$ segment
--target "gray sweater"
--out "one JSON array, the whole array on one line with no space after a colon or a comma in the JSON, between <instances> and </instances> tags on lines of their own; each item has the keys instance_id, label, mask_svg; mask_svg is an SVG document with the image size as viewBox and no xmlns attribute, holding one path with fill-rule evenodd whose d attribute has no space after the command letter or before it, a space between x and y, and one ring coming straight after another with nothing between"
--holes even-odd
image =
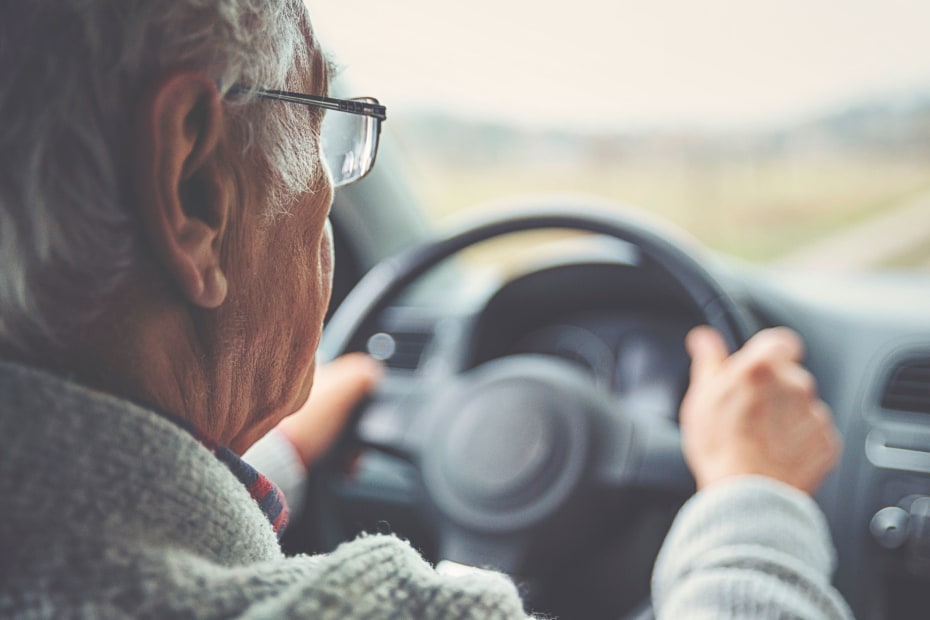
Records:
<instances>
[{"instance_id":1,"label":"gray sweater","mask_svg":"<svg viewBox=\"0 0 930 620\"><path fill-rule=\"evenodd\" d=\"M139 406L30 369L0 362L0 618L517 618L525 615L515 587L506 577L488 572L455 577L437 574L407 543L392 537L366 535L326 555L284 558L270 524L245 488L213 454L176 425ZM659 617L681 618L774 617L845 618L850 614L829 581L833 558L824 519L811 499L774 482L746 479L695 496L681 513L660 556L654 578L654 600Z\"/></svg>"}]
</instances>

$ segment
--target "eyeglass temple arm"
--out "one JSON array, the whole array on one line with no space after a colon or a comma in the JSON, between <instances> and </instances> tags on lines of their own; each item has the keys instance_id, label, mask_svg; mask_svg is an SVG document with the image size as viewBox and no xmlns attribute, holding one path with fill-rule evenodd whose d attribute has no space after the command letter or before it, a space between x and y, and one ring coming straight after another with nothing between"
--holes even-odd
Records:
<instances>
[{"instance_id":1,"label":"eyeglass temple arm","mask_svg":"<svg viewBox=\"0 0 930 620\"><path fill-rule=\"evenodd\" d=\"M279 100L313 106L360 115L375 117L381 121L386 121L386 107L379 104L361 100L355 100L337 99L276 90L258 88L252 89L243 85L236 85L231 87L229 93L238 94L251 91L260 96Z\"/></svg>"},{"instance_id":2,"label":"eyeglass temple arm","mask_svg":"<svg viewBox=\"0 0 930 620\"><path fill-rule=\"evenodd\" d=\"M350 113L371 116L376 118L382 121L386 121L386 107L364 101L354 100L331 100L318 102L319 106Z\"/></svg>"}]
</instances>

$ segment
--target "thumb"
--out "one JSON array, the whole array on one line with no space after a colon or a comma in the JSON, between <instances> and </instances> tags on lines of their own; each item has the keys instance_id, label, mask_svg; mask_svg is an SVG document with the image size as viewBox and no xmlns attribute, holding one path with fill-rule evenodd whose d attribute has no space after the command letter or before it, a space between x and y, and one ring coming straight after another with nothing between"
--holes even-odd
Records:
<instances>
[{"instance_id":1,"label":"thumb","mask_svg":"<svg viewBox=\"0 0 930 620\"><path fill-rule=\"evenodd\" d=\"M705 326L700 326L691 330L688 334L685 341L686 347L692 359L691 370L691 383L695 383L716 372L729 356L728 350L724 339L715 329Z\"/></svg>"}]
</instances>

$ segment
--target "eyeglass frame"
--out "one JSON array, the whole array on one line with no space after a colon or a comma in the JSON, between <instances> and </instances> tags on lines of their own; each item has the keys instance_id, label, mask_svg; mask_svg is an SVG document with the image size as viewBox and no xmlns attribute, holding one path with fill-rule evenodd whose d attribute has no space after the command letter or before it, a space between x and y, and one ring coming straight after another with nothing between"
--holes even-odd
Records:
<instances>
[{"instance_id":1,"label":"eyeglass frame","mask_svg":"<svg viewBox=\"0 0 930 620\"><path fill-rule=\"evenodd\" d=\"M347 99L342 99L278 90L250 87L239 83L230 87L229 92L234 95L248 93L264 98L315 107L375 118L378 122L374 137L375 145L370 165L364 174L350 182L339 186L340 187L359 181L369 174L374 167L376 160L380 142L381 123L387 120L386 107L380 104L376 98L370 97Z\"/></svg>"}]
</instances>

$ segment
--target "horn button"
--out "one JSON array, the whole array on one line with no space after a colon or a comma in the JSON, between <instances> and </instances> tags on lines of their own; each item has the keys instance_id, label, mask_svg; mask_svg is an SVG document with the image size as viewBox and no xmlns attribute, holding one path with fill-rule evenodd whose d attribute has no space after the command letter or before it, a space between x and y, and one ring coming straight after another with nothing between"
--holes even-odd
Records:
<instances>
[{"instance_id":1,"label":"horn button","mask_svg":"<svg viewBox=\"0 0 930 620\"><path fill-rule=\"evenodd\" d=\"M488 363L461 377L454 389L446 392L429 407L430 422L421 462L424 482L434 504L453 521L466 528L487 532L508 532L534 525L557 512L576 491L589 459L591 416L594 409L590 395L593 389L589 379L573 368L567 374L563 362L546 358L522 358L518 361L507 358Z\"/></svg>"}]
</instances>

